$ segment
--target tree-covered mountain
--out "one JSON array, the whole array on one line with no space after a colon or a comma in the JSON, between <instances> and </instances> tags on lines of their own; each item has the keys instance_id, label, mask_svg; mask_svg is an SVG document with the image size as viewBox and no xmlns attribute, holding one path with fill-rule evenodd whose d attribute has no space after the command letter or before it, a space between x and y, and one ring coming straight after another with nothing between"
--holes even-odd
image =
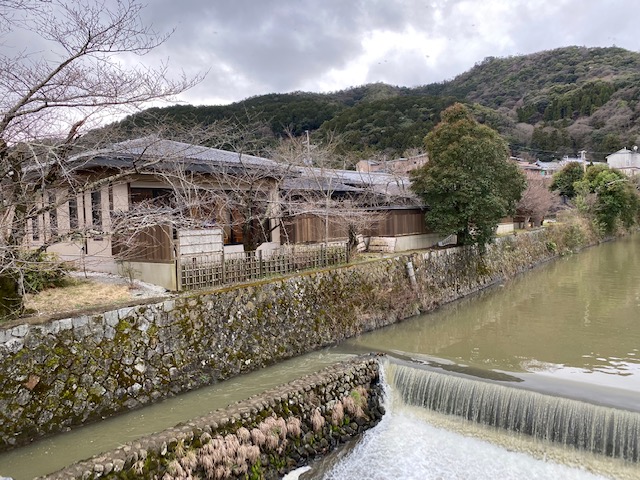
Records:
<instances>
[{"instance_id":1,"label":"tree-covered mountain","mask_svg":"<svg viewBox=\"0 0 640 480\"><path fill-rule=\"evenodd\" d=\"M502 129L516 152L529 152L532 156L547 159L586 150L595 161L614 150L637 143L640 139L637 122L640 112L638 101L640 97L640 54L615 47L606 48L568 47L529 55L504 58L488 58L467 72L442 85L442 93L492 108L516 124Z\"/></svg>"},{"instance_id":2,"label":"tree-covered mountain","mask_svg":"<svg viewBox=\"0 0 640 480\"><path fill-rule=\"evenodd\" d=\"M455 101L467 102L478 120L498 129L509 142L513 154L546 160L586 150L588 159L602 160L607 153L640 142L640 103L640 54L616 47L604 48L568 47L527 55L504 58L488 57L468 71L449 81L412 88L393 86L377 83L326 94L300 92L257 96L226 106L197 106L179 105L161 109L155 108L125 119L121 124L133 134L138 126L156 123L174 122L184 125L199 123L206 125L221 119L258 120L267 126L260 132L267 144L286 134L301 135L308 129L316 141L330 137L336 139L340 153L361 157L383 154L392 157L423 148L423 139L438 121L440 112Z\"/></svg>"}]
</instances>

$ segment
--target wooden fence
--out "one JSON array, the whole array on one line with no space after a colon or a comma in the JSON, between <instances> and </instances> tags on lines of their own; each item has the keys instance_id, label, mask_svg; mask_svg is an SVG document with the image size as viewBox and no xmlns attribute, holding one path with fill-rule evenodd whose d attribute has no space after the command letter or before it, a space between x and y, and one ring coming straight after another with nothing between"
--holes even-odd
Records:
<instances>
[{"instance_id":1,"label":"wooden fence","mask_svg":"<svg viewBox=\"0 0 640 480\"><path fill-rule=\"evenodd\" d=\"M112 241L112 254L117 260L156 263L172 263L174 260L174 249L173 228L168 225L156 225L143 228L131 235L119 234L114 234Z\"/></svg>"},{"instance_id":2,"label":"wooden fence","mask_svg":"<svg viewBox=\"0 0 640 480\"><path fill-rule=\"evenodd\" d=\"M281 247L275 250L212 254L208 256L195 257L191 259L181 259L178 267L181 290L192 290L258 279L273 275L292 273L302 270L346 263L349 261L349 250L346 242L338 244L301 246L297 245Z\"/></svg>"}]
</instances>

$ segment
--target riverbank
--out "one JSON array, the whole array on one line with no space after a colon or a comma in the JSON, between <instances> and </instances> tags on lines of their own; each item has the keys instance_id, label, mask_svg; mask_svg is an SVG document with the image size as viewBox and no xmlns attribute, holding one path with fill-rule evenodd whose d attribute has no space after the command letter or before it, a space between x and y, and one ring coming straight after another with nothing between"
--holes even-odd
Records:
<instances>
[{"instance_id":1,"label":"riverbank","mask_svg":"<svg viewBox=\"0 0 640 480\"><path fill-rule=\"evenodd\" d=\"M171 429L141 439L118 449L71 466L45 477L40 480L156 478L191 478L194 474L208 478L237 478L278 479L288 472L307 464L377 424L384 413L379 375L379 365L376 357L361 357L356 359L331 366L319 372L253 397Z\"/></svg>"},{"instance_id":2,"label":"riverbank","mask_svg":"<svg viewBox=\"0 0 640 480\"><path fill-rule=\"evenodd\" d=\"M330 270L314 272L294 277L200 293L99 314L57 320L41 325L22 324L0 331L0 369L4 374L1 379L0 402L2 409L2 448L8 448L91 421L222 380L313 350L432 309L478 290L556 256L588 244L589 238L573 226L564 226L500 239L480 257L474 249L454 249L413 253Z\"/></svg>"}]
</instances>

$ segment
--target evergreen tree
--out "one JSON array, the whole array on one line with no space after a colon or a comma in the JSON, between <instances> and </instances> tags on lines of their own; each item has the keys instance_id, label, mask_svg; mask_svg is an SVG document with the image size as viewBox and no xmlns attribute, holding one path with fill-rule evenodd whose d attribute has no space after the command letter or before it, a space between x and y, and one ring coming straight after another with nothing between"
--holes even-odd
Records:
<instances>
[{"instance_id":1,"label":"evergreen tree","mask_svg":"<svg viewBox=\"0 0 640 480\"><path fill-rule=\"evenodd\" d=\"M580 181L575 183L577 195L576 202L580 211L591 217L601 233L607 235L613 233L619 224L629 228L637 223L640 206L640 198L636 189L629 177L617 169L610 169L605 165L591 166Z\"/></svg>"},{"instance_id":2,"label":"evergreen tree","mask_svg":"<svg viewBox=\"0 0 640 480\"><path fill-rule=\"evenodd\" d=\"M576 194L574 184L582 179L583 175L583 166L577 162L570 162L559 171L554 174L552 182L549 190L556 191L561 195L568 198L574 198Z\"/></svg>"},{"instance_id":3,"label":"evergreen tree","mask_svg":"<svg viewBox=\"0 0 640 480\"><path fill-rule=\"evenodd\" d=\"M426 216L427 224L433 229L444 234L456 234L459 245L477 244L483 245L491 239L500 220L513 213L526 184L525 177L515 164L510 162L507 144L496 131L475 121L466 107L458 103L442 112L442 120L424 140L429 156L429 163L412 173L412 190L424 200L429 210Z\"/></svg>"}]
</instances>

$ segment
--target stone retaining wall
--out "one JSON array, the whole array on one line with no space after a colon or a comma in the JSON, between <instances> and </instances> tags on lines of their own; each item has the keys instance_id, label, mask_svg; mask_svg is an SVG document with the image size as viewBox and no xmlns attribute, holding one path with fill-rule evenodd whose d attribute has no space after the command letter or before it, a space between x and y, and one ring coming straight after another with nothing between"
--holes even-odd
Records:
<instances>
[{"instance_id":1,"label":"stone retaining wall","mask_svg":"<svg viewBox=\"0 0 640 480\"><path fill-rule=\"evenodd\" d=\"M383 414L381 387L379 381L379 364L374 357L364 357L332 366L314 374L191 421L186 424L137 440L118 449L68 467L41 480L157 478L227 478L254 478L277 479L289 471L307 464L316 457L322 455L378 423Z\"/></svg>"},{"instance_id":2,"label":"stone retaining wall","mask_svg":"<svg viewBox=\"0 0 640 480\"><path fill-rule=\"evenodd\" d=\"M474 249L435 250L372 260L366 263L307 273L292 277L182 296L168 300L91 315L85 315L37 324L20 324L0 329L0 450L120 412L140 407L162 398L207 385L329 345L366 331L390 324L469 294L561 253L566 247L562 229L506 238L489 247L485 255L479 256Z\"/></svg>"}]
</instances>

